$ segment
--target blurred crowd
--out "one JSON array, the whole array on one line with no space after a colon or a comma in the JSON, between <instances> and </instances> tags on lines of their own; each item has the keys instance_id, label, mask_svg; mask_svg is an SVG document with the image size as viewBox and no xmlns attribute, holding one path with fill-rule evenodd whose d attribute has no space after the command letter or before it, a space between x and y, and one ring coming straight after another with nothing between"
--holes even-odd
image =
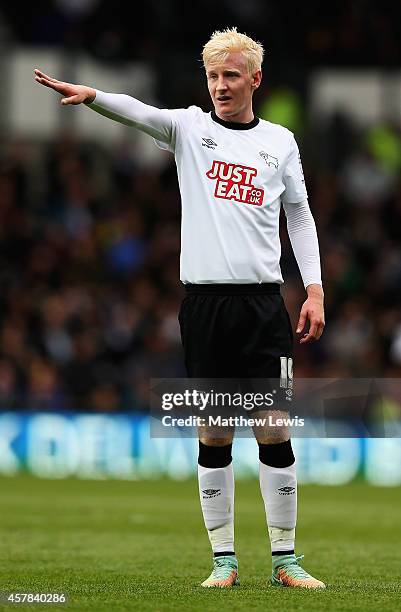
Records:
<instances>
[{"instance_id":1,"label":"blurred crowd","mask_svg":"<svg viewBox=\"0 0 401 612\"><path fill-rule=\"evenodd\" d=\"M161 174L137 172L130 159L124 157L124 149L116 156L94 149L65 135L54 145L12 143L4 149L0 169L0 250L1 256L0 403L2 407L28 408L113 410L142 408L146 400L149 377L179 376L184 374L177 321L182 289L178 280L180 231L179 224L180 210L174 168L169 165ZM97 181L102 183L102 193L98 193Z\"/></svg>"},{"instance_id":2,"label":"blurred crowd","mask_svg":"<svg viewBox=\"0 0 401 612\"><path fill-rule=\"evenodd\" d=\"M199 57L199 50L213 30L235 25L265 42L274 65L280 60L297 63L333 65L398 66L401 54L400 9L398 2L379 3L372 0L344 0L323 6L318 0L311 0L296 9L293 3L261 0L193 0L189 3L182 0L149 0L145 3L132 3L116 0L112 3L107 0L42 0L25 5L22 12L18 3L3 3L0 12L0 35L17 44L42 45L84 50L105 61L147 60L163 67L167 61L183 62L181 49L185 48L187 58Z\"/></svg>"},{"instance_id":3,"label":"blurred crowd","mask_svg":"<svg viewBox=\"0 0 401 612\"><path fill-rule=\"evenodd\" d=\"M180 203L173 157L166 153L164 166L150 168L139 166L126 141L112 151L79 140L71 134L63 134L51 144L18 141L3 143L0 165L0 408L9 409L143 410L147 407L149 378L185 376L177 316L184 290L179 280ZM395 126L384 125L357 132L345 117L335 116L324 123L313 122L300 140L311 207L316 220L320 242L326 300L327 327L320 342L296 348L295 363L297 377L399 377L401 373L401 139ZM282 218L284 294L294 327L305 295Z\"/></svg>"},{"instance_id":4,"label":"blurred crowd","mask_svg":"<svg viewBox=\"0 0 401 612\"><path fill-rule=\"evenodd\" d=\"M401 127L387 123L358 128L345 116L335 115L329 118L308 117L302 102L306 97L308 72L315 65L398 67L401 55L400 10L396 3L378 5L372 1L349 0L322 8L321 3L309 2L294 14L294 5L260 0L201 1L188 2L149 0L146 4L99 0L48 0L19 8L18 3L3 4L0 9L0 49L13 44L62 47L67 62L69 50L84 50L106 63L141 60L154 72L162 106L183 106L195 103L210 109L206 88L200 77L200 50L212 29L235 25L265 43L268 88L259 92L257 113L262 117L284 123L295 132L300 145L311 206L318 227L326 302L327 327L319 343L295 348L295 364L297 377L401 377ZM50 143L16 140L0 142L0 409L146 410L150 378L185 376L177 316L184 290L179 282L180 204L174 160L167 152L158 164L141 163L141 151L134 151L128 127L124 141L114 150L82 141L76 133L60 134ZM282 265L285 281L283 292L294 327L305 295L282 219ZM288 87L287 94L279 88L283 83Z\"/></svg>"}]
</instances>

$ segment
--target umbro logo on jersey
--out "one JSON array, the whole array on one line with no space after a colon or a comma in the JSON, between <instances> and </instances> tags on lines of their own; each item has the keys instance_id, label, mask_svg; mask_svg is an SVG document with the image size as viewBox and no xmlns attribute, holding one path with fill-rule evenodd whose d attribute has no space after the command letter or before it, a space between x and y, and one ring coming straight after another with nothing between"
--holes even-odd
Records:
<instances>
[{"instance_id":1,"label":"umbro logo on jersey","mask_svg":"<svg viewBox=\"0 0 401 612\"><path fill-rule=\"evenodd\" d=\"M212 139L208 138L202 138L202 146L206 147L213 150L218 146Z\"/></svg>"},{"instance_id":2,"label":"umbro logo on jersey","mask_svg":"<svg viewBox=\"0 0 401 612\"><path fill-rule=\"evenodd\" d=\"M287 486L283 486L285 487L278 488L279 495L291 495L295 493L295 487Z\"/></svg>"},{"instance_id":3,"label":"umbro logo on jersey","mask_svg":"<svg viewBox=\"0 0 401 612\"><path fill-rule=\"evenodd\" d=\"M216 497L222 494L220 489L204 489L206 490L202 490L203 496L204 499L208 499Z\"/></svg>"},{"instance_id":4,"label":"umbro logo on jersey","mask_svg":"<svg viewBox=\"0 0 401 612\"><path fill-rule=\"evenodd\" d=\"M277 171L278 167L278 159L264 151L260 151L259 154L264 160L269 167L274 167Z\"/></svg>"}]
</instances>

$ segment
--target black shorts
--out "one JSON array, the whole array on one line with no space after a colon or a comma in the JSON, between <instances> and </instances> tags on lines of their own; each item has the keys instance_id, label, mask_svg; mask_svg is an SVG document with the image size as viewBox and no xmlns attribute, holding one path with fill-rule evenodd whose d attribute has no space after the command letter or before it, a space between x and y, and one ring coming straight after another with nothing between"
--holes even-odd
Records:
<instances>
[{"instance_id":1,"label":"black shorts","mask_svg":"<svg viewBox=\"0 0 401 612\"><path fill-rule=\"evenodd\" d=\"M293 335L290 320L278 284L185 284L187 294L182 303L179 315L179 320L188 378L262 378L279 379L282 372L282 358L292 357L293 349Z\"/></svg>"}]
</instances>

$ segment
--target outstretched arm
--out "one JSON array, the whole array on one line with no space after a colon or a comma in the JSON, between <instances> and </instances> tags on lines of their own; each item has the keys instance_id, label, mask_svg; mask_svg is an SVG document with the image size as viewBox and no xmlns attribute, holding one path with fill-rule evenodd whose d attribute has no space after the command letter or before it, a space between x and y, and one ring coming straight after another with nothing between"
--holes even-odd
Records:
<instances>
[{"instance_id":1,"label":"outstretched arm","mask_svg":"<svg viewBox=\"0 0 401 612\"><path fill-rule=\"evenodd\" d=\"M47 75L35 68L35 80L39 83L54 90L62 95L61 104L66 105L72 104L77 105L83 103L93 110L111 119L136 128L163 142L170 143L172 139L173 125L170 111L148 105L130 96L123 94L106 93L84 85L77 85L61 81Z\"/></svg>"}]
</instances>

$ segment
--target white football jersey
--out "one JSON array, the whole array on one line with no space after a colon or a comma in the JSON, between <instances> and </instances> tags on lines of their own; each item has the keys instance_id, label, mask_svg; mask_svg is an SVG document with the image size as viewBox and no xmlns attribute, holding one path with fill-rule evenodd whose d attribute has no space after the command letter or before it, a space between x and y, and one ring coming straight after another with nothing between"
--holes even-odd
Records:
<instances>
[{"instance_id":1,"label":"white football jersey","mask_svg":"<svg viewBox=\"0 0 401 612\"><path fill-rule=\"evenodd\" d=\"M248 124L225 122L212 113L206 113L197 107L173 110L159 109L125 94L116 94L96 90L96 97L88 106L98 113L149 134L161 148L175 153L182 204L182 219L181 280L185 283L240 283L283 282L279 264L280 258L279 219L281 202L285 211L289 236L305 287L311 284L321 284L319 248L315 224L309 207L298 149L293 134L284 127L256 118Z\"/></svg>"},{"instance_id":2,"label":"white football jersey","mask_svg":"<svg viewBox=\"0 0 401 612\"><path fill-rule=\"evenodd\" d=\"M200 108L193 106L186 109L163 111L170 114L172 125L171 138L168 143L155 139L158 146L175 154L182 205L180 278L185 283L283 283L280 265L281 249L279 235L279 219L281 203L298 203L306 200L307 195L299 152L293 133L281 126L256 118L249 124L225 122L214 113L205 113Z\"/></svg>"}]
</instances>

